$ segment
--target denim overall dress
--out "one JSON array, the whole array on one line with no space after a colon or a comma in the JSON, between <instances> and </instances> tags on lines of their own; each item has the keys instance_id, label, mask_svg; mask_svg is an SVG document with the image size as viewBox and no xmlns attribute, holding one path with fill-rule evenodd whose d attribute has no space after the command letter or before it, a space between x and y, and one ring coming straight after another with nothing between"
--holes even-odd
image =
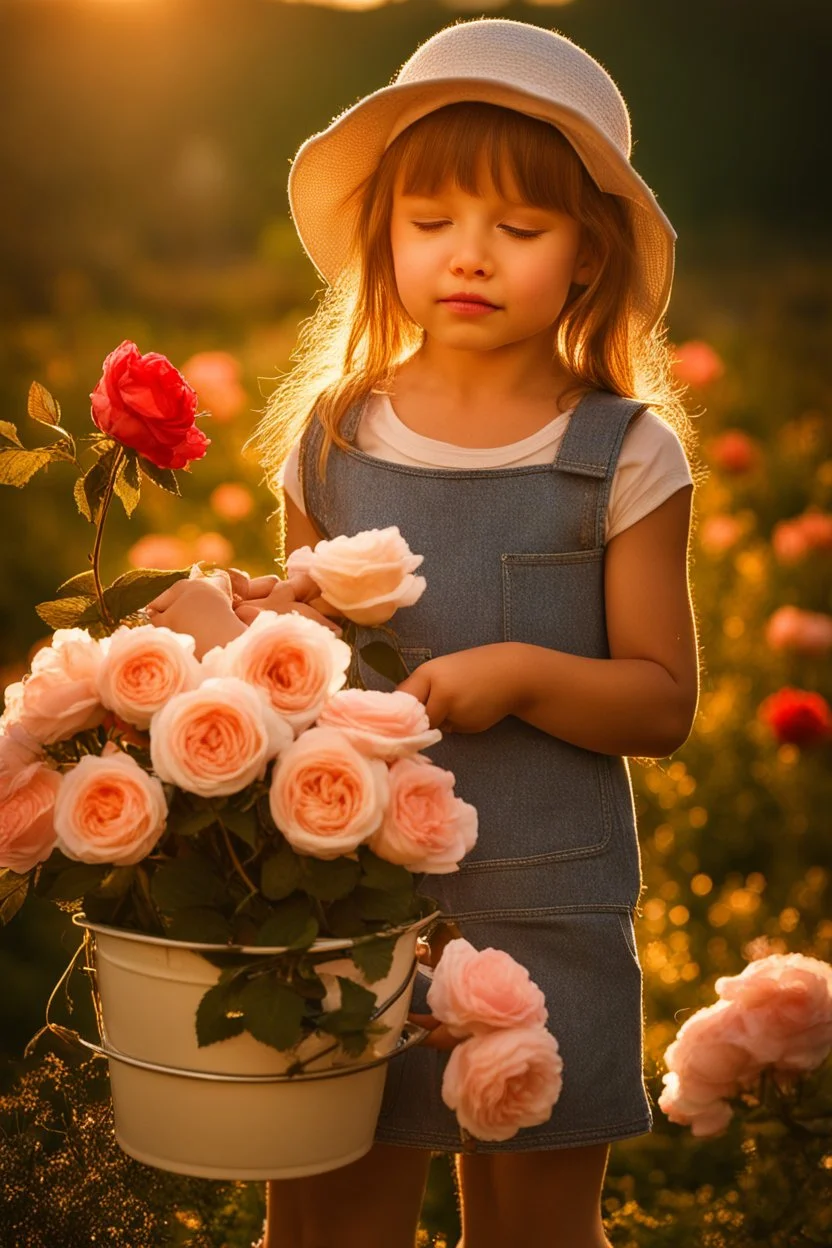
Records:
<instances>
[{"instance_id":1,"label":"denim overall dress","mask_svg":"<svg viewBox=\"0 0 832 1248\"><path fill-rule=\"evenodd\" d=\"M575 746L509 715L485 732L447 735L424 753L456 776L455 793L478 809L478 841L454 874L418 876L418 883L476 948L500 947L525 966L546 997L549 1030L555 1035L563 1062L561 1094L548 1121L502 1142L462 1143L456 1117L441 1101L441 1079L450 1054L418 1045L390 1062L376 1141L441 1151L503 1152L571 1147L639 1135L650 1131L653 1119L643 1078L642 977L634 936L633 913L641 890L641 868L628 760ZM493 643L516 641L595 658L609 658L604 597L605 512L624 433L645 404L596 390L578 402L552 464L491 469L426 468L390 462L368 455L353 445L362 405L348 411L341 429L350 449L331 446L323 485L316 467L324 429L314 416L299 442L299 472L308 515L324 538L397 525L413 553L422 554L426 589L417 603L397 613L392 621L409 669L433 657ZM430 979L418 973L411 1011L429 1012L424 998ZM365 686L389 691L395 686L361 662ZM360 628L359 646L384 636L372 628Z\"/></svg>"}]
</instances>

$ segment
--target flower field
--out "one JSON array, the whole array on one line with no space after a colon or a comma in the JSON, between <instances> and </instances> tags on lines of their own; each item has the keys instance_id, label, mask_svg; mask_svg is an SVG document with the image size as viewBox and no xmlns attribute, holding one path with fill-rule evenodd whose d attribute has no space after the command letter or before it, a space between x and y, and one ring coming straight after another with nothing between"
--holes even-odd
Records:
<instances>
[{"instance_id":1,"label":"flower field","mask_svg":"<svg viewBox=\"0 0 832 1248\"><path fill-rule=\"evenodd\" d=\"M832 678L832 378L830 374L832 261L792 253L766 254L765 266L736 256L727 240L717 258L681 257L669 323L700 444L690 569L702 661L698 718L688 742L670 758L630 764L639 820L644 886L636 928L645 992L645 1071L656 1120L652 1134L613 1146L604 1197L607 1232L616 1248L701 1244L708 1248L785 1248L832 1243L832 1064L792 1083L767 1081L758 1097L735 1098L731 1120L715 1135L696 1136L659 1109L665 1053L686 1018L717 1001L715 982L768 955L794 953L832 963L832 773ZM276 505L242 448L274 379L286 366L309 293L274 292L277 315L246 321L235 305L224 308L221 281L202 320L175 305L174 282L126 316L104 309L79 272L58 281L50 311L19 320L0 341L0 379L6 417L23 425L29 383L37 379L61 400L66 426L79 438L89 431L89 395L112 342L130 338L143 351L163 351L197 391L211 448L182 478L180 500L148 484L137 516L112 514L104 560L107 581L134 565L176 569L200 559L261 574L274 570L279 528ZM161 1243L247 1248L262 1219L263 1186L186 1181L135 1164L116 1150L99 1072L67 1051L36 1051L19 1083L23 1045L42 1024L46 999L75 944L66 916L38 900L0 934L0 1033L6 1064L0 1108L0 1179L14 1209L28 1205L24 1246L50 1242L86 1247L95 1228L106 1243L140 1248ZM18 680L47 634L33 607L84 564L90 539L82 517L68 520L61 463L53 463L23 491L1 490L0 685ZM423 1212L422 1244L455 1246L459 1222L446 1158L436 1157ZM304 288L289 262L283 287ZM31 1200L32 1173L49 1199Z\"/></svg>"}]
</instances>

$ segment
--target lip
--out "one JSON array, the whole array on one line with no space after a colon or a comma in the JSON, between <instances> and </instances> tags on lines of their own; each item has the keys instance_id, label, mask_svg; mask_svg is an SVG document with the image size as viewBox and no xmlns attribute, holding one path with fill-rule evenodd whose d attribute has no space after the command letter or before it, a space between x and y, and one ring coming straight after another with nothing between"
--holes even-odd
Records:
<instances>
[{"instance_id":1,"label":"lip","mask_svg":"<svg viewBox=\"0 0 832 1248\"><path fill-rule=\"evenodd\" d=\"M439 301L444 303L465 304L476 304L489 308L496 309L497 305L495 305L480 295L474 293L464 292L457 292Z\"/></svg>"}]
</instances>

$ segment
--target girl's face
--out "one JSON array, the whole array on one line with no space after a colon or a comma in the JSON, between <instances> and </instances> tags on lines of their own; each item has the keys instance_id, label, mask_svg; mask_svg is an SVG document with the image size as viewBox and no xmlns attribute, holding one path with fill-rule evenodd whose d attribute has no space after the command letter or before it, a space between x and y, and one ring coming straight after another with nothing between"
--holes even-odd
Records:
<instances>
[{"instance_id":1,"label":"girl's face","mask_svg":"<svg viewBox=\"0 0 832 1248\"><path fill-rule=\"evenodd\" d=\"M434 339L449 347L466 350L489 350L541 335L549 337L567 299L572 283L586 284L592 277L592 261L582 243L579 223L564 213L523 203L508 177L503 175L504 194L499 193L484 170L478 184L489 189L474 195L449 182L432 195L404 195L401 178L394 185L391 221L391 243L398 294L409 316Z\"/></svg>"}]
</instances>

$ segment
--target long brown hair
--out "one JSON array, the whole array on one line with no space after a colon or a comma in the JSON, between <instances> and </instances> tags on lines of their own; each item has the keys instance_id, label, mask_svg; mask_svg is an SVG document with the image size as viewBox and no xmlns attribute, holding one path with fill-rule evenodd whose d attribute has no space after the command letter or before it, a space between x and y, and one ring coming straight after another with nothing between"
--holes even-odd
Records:
<instances>
[{"instance_id":1,"label":"long brown hair","mask_svg":"<svg viewBox=\"0 0 832 1248\"><path fill-rule=\"evenodd\" d=\"M564 212L577 220L599 263L589 286L573 287L554 329L553 350L574 379L574 393L599 388L644 402L677 433L691 462L696 462L694 431L682 397L686 388L674 378L665 322L644 333L632 297L637 261L626 200L599 190L568 140L551 124L504 107L473 101L446 105L411 124L389 145L371 176L354 191L359 208L350 261L339 279L326 291L314 315L302 324L292 369L277 384L251 440L273 489L283 462L316 410L325 431L318 469L323 480L330 445L347 446L339 428L348 409L373 391L386 389L397 366L421 345L424 331L409 318L397 295L389 230L394 184L401 173L404 194L434 193L451 177L462 190L476 195L484 165L500 193L505 169L527 203Z\"/></svg>"}]
</instances>

